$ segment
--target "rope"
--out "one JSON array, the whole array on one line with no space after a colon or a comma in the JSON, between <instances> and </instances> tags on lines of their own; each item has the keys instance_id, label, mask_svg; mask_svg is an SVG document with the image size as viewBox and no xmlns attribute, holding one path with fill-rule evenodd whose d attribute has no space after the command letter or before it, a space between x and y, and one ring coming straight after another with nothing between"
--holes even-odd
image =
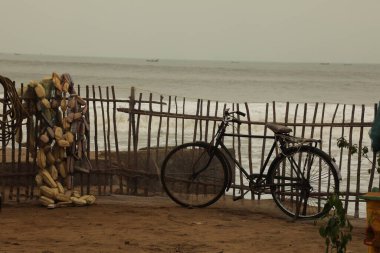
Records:
<instances>
[{"instance_id":1,"label":"rope","mask_svg":"<svg viewBox=\"0 0 380 253\"><path fill-rule=\"evenodd\" d=\"M16 133L17 129L21 126L23 118L27 113L23 108L21 101L17 93L14 83L9 79L0 75L0 83L2 84L4 91L4 99L0 101L3 106L3 110L0 113L0 125L1 129L0 140L3 144L3 145L7 145L9 141Z\"/></svg>"}]
</instances>

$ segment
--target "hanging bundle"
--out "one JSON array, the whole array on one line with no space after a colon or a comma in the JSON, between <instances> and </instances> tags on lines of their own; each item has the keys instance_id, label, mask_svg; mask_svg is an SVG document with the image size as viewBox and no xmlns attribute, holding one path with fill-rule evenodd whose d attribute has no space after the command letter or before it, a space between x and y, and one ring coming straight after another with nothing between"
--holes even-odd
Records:
<instances>
[{"instance_id":1,"label":"hanging bundle","mask_svg":"<svg viewBox=\"0 0 380 253\"><path fill-rule=\"evenodd\" d=\"M18 95L13 82L9 79L0 75L0 82L3 87L4 93L4 98L0 100L3 109L0 113L0 126L1 128L0 141L6 145L7 145L10 139L15 135L17 130L21 127L22 121L28 114L23 108L21 101Z\"/></svg>"},{"instance_id":2,"label":"hanging bundle","mask_svg":"<svg viewBox=\"0 0 380 253\"><path fill-rule=\"evenodd\" d=\"M38 172L35 178L36 183L40 191L40 196L39 200L41 204L50 208L65 206L78 206L89 205L95 202L95 197L92 195L87 195L81 196L78 192L74 190L73 181L74 172L89 173L91 169L91 165L86 155L86 134L89 129L89 126L84 116L87 111L87 103L79 96L75 93L74 84L69 74L64 74L60 76L54 72L51 77L38 81L32 81L26 86L24 91L21 91L24 99L30 102L27 107L30 114L35 116L39 123L37 128L35 129L36 133L30 136L37 136L37 139L28 142L38 145L38 151L36 155L36 161L38 168Z\"/></svg>"}]
</instances>

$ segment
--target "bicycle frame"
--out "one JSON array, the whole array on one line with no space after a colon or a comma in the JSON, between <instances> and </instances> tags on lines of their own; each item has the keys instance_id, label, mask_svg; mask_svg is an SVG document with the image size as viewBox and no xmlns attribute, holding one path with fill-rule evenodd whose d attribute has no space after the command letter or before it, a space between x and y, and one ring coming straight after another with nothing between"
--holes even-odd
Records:
<instances>
[{"instance_id":1,"label":"bicycle frame","mask_svg":"<svg viewBox=\"0 0 380 253\"><path fill-rule=\"evenodd\" d=\"M252 184L253 176L257 176L256 184L259 185L263 178L267 179L266 178L265 171L276 147L280 147L281 153L283 153L287 150L285 138L290 136L287 134L275 134L274 136L252 135L246 135L225 133L228 123L224 121L218 126L218 130L213 139L211 143L215 140L215 145L212 145L213 149L218 149L220 146L224 152L223 155L227 155L233 162L243 174L247 180ZM272 139L274 140L270 150L261 168L259 173L249 174L239 161L230 153L228 149L224 144L223 140L225 136L230 137L256 138L265 139ZM293 168L295 173L299 179L304 180L306 179L303 174L301 170L292 156L289 160L291 164L295 165ZM233 172L230 164L226 164L228 165L229 173ZM195 177L204 170L203 169L194 174ZM262 187L266 187L271 186L266 183ZM209 163L211 162L213 156L211 156ZM283 186L287 186L290 184L283 184ZM227 189L228 189L231 182L229 182ZM204 169L206 169L208 165L206 165ZM309 177L309 175L306 176Z\"/></svg>"}]
</instances>

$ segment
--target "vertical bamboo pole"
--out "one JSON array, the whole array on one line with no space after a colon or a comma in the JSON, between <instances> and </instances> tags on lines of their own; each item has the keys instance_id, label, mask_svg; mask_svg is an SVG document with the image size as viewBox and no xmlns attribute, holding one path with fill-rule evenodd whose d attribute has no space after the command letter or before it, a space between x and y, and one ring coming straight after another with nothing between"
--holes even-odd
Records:
<instances>
[{"instance_id":1,"label":"vertical bamboo pole","mask_svg":"<svg viewBox=\"0 0 380 253\"><path fill-rule=\"evenodd\" d=\"M316 103L314 109L313 117L312 122L310 137L311 138L315 137L314 136L314 134L316 119L318 111L319 103ZM318 192L320 195L321 191L321 169L319 169L318 178ZM318 210L321 210L321 206L320 199L318 199ZM319 164L319 168L321 168L321 164Z\"/></svg>"},{"instance_id":2,"label":"vertical bamboo pole","mask_svg":"<svg viewBox=\"0 0 380 253\"><path fill-rule=\"evenodd\" d=\"M304 105L304 112L303 119L302 123L305 124L307 119L307 111L308 105L306 102ZM302 126L302 130L301 137L304 138L305 136L305 125Z\"/></svg>"},{"instance_id":3,"label":"vertical bamboo pole","mask_svg":"<svg viewBox=\"0 0 380 253\"><path fill-rule=\"evenodd\" d=\"M252 154L252 138L248 138L248 154L249 170L250 174L253 174ZM248 123L248 135L252 135L252 127L250 113L249 107L247 102L245 102L246 116ZM253 199L254 197L253 192L252 194L251 193Z\"/></svg>"},{"instance_id":4,"label":"vertical bamboo pole","mask_svg":"<svg viewBox=\"0 0 380 253\"><path fill-rule=\"evenodd\" d=\"M193 142L197 141L196 140L197 132L198 123L198 120L196 117L194 127ZM200 99L198 99L197 102L196 116L199 116L200 108Z\"/></svg>"},{"instance_id":5,"label":"vertical bamboo pole","mask_svg":"<svg viewBox=\"0 0 380 253\"><path fill-rule=\"evenodd\" d=\"M216 128L217 122L216 120L213 121L213 126L212 137L215 136L216 132ZM215 118L218 116L218 101L216 101L215 104L215 112L214 114Z\"/></svg>"},{"instance_id":6,"label":"vertical bamboo pole","mask_svg":"<svg viewBox=\"0 0 380 253\"><path fill-rule=\"evenodd\" d=\"M319 136L321 137L319 137L322 141L323 139L323 128L325 113L326 103L323 103L322 106L321 121L320 134ZM321 141L319 148L322 149L323 149L322 144L322 143Z\"/></svg>"},{"instance_id":7,"label":"vertical bamboo pole","mask_svg":"<svg viewBox=\"0 0 380 253\"><path fill-rule=\"evenodd\" d=\"M131 87L131 93L129 97L129 121L130 127L132 134L130 138L132 138L133 154L133 169L136 169L136 164L135 162L137 153L136 155L135 151L136 152L137 145L136 136L136 131L135 112L135 103L136 105L135 96L135 87Z\"/></svg>"},{"instance_id":8,"label":"vertical bamboo pole","mask_svg":"<svg viewBox=\"0 0 380 253\"><path fill-rule=\"evenodd\" d=\"M319 105L319 103L316 103L315 105L313 117L312 123L311 130L310 138L313 138L314 136L314 132L316 119Z\"/></svg>"},{"instance_id":9,"label":"vertical bamboo pole","mask_svg":"<svg viewBox=\"0 0 380 253\"><path fill-rule=\"evenodd\" d=\"M298 135L296 134L297 130L297 122L298 110L299 104L296 104L294 116L294 122L293 120L294 125L294 129L293 130L294 136Z\"/></svg>"},{"instance_id":10,"label":"vertical bamboo pole","mask_svg":"<svg viewBox=\"0 0 380 253\"><path fill-rule=\"evenodd\" d=\"M205 142L208 142L208 133L209 123L209 119L206 120L205 131ZM210 115L210 100L207 100L207 104L206 115L208 118Z\"/></svg>"},{"instance_id":11,"label":"vertical bamboo pole","mask_svg":"<svg viewBox=\"0 0 380 253\"><path fill-rule=\"evenodd\" d=\"M16 173L16 166L15 162L16 160L15 151L16 147L15 142L15 136L16 135L12 134L11 141L11 169L12 173ZM17 181L17 186L19 180L14 180L13 181L14 177L11 177L10 188L9 195L11 200L12 198L13 200L13 190L14 182ZM17 200L17 195L16 198ZM17 190L16 191L17 193Z\"/></svg>"},{"instance_id":12,"label":"vertical bamboo pole","mask_svg":"<svg viewBox=\"0 0 380 253\"><path fill-rule=\"evenodd\" d=\"M87 111L85 115L85 119L90 126L90 111L89 92L89 87L90 86L86 85L86 97ZM91 126L86 133L86 139L87 143L86 147L87 155L88 158L91 162L90 156L91 158L91 151L90 153L91 147L90 142L91 130ZM91 177L92 171L89 171L91 172L87 174L87 194L90 194L91 188Z\"/></svg>"},{"instance_id":13,"label":"vertical bamboo pole","mask_svg":"<svg viewBox=\"0 0 380 253\"><path fill-rule=\"evenodd\" d=\"M175 117L175 146L179 145L178 144L178 119L179 118ZM176 116L178 115L178 111L177 96L174 97L175 103L175 112Z\"/></svg>"},{"instance_id":14,"label":"vertical bamboo pole","mask_svg":"<svg viewBox=\"0 0 380 253\"><path fill-rule=\"evenodd\" d=\"M331 158L331 152L332 138L333 124L335 120L336 115L339 107L339 104L337 104L333 115L330 129L329 140L329 144L328 153ZM331 192L329 191L330 185L330 181L329 179L327 189L327 193ZM340 167L339 170L340 172Z\"/></svg>"},{"instance_id":15,"label":"vertical bamboo pole","mask_svg":"<svg viewBox=\"0 0 380 253\"><path fill-rule=\"evenodd\" d=\"M289 118L289 102L286 102L285 115L285 120L284 118L285 125L287 125Z\"/></svg>"},{"instance_id":16,"label":"vertical bamboo pole","mask_svg":"<svg viewBox=\"0 0 380 253\"><path fill-rule=\"evenodd\" d=\"M166 132L165 149L165 156L168 152L168 144L169 140L170 126L170 117L167 117L166 128ZM171 96L169 96L168 107L168 112L167 110L168 114L169 114L171 110Z\"/></svg>"},{"instance_id":17,"label":"vertical bamboo pole","mask_svg":"<svg viewBox=\"0 0 380 253\"><path fill-rule=\"evenodd\" d=\"M150 172L150 168L151 150L151 132L152 120L152 116L150 113L148 121L148 127L147 146L147 155L146 168L146 172L148 173ZM152 104L152 93L150 93L149 98L149 111L151 112L153 111ZM146 183L144 186L144 195L147 196L148 196L148 189Z\"/></svg>"},{"instance_id":18,"label":"vertical bamboo pole","mask_svg":"<svg viewBox=\"0 0 380 253\"><path fill-rule=\"evenodd\" d=\"M103 99L102 94L102 90L100 86L98 86L99 91L99 95L101 107L102 122L103 128L103 136L104 150L104 163L107 167L109 159L108 156L109 155L107 151L107 140L106 129L105 116ZM107 193L106 192L107 178L107 174L105 170L107 168L103 168L103 174L105 182L104 181L103 188L103 194Z\"/></svg>"},{"instance_id":19,"label":"vertical bamboo pole","mask_svg":"<svg viewBox=\"0 0 380 253\"><path fill-rule=\"evenodd\" d=\"M235 142L236 144L235 140L235 136L233 136L232 139L232 145L234 153L234 157L236 157L236 151ZM236 184L234 184L235 187L233 189L233 197L237 196L236 195ZM236 104L232 103L232 111L236 110L235 109L235 105ZM232 134L235 135L235 129L233 126L232 130ZM235 167L233 169L235 173L234 172L234 176L236 172ZM235 183L236 181L236 175L235 177Z\"/></svg>"},{"instance_id":20,"label":"vertical bamboo pole","mask_svg":"<svg viewBox=\"0 0 380 253\"><path fill-rule=\"evenodd\" d=\"M185 120L186 119L182 118L182 141L181 139L182 143L183 144L184 144L185 128ZM182 114L185 115L185 105L186 103L185 104L186 101L184 97L183 100Z\"/></svg>"},{"instance_id":21,"label":"vertical bamboo pole","mask_svg":"<svg viewBox=\"0 0 380 253\"><path fill-rule=\"evenodd\" d=\"M17 168L17 172L19 172L19 174L22 170L21 171L22 155L22 138L19 139L18 148L18 157ZM22 182L18 181L17 186L17 198L16 196L18 204L20 201L20 187L21 183ZM23 137L23 130L22 123L19 129L19 136ZM20 98L22 101L23 95L24 87L22 82L21 84L21 94Z\"/></svg>"},{"instance_id":22,"label":"vertical bamboo pole","mask_svg":"<svg viewBox=\"0 0 380 253\"><path fill-rule=\"evenodd\" d=\"M78 174L80 175L80 189L81 195L84 195L84 188L83 177L83 173ZM78 83L77 88L77 95L80 96L80 86Z\"/></svg>"},{"instance_id":23,"label":"vertical bamboo pole","mask_svg":"<svg viewBox=\"0 0 380 253\"><path fill-rule=\"evenodd\" d=\"M36 174L37 170L36 160L36 156L38 147L38 143L39 142L35 141L34 149L33 166L31 170L32 174ZM30 188L30 192L27 191L26 195L28 196L29 195L31 199L33 198L34 194L34 177L30 177L29 181L28 179L29 184ZM38 136L41 130L39 127L41 123L40 122L37 117L35 121L35 126L34 139L37 140L39 136ZM29 188L29 187L27 188L28 190Z\"/></svg>"},{"instance_id":24,"label":"vertical bamboo pole","mask_svg":"<svg viewBox=\"0 0 380 253\"><path fill-rule=\"evenodd\" d=\"M2 164L1 168L5 168L6 166L7 159L6 158L6 142L5 138L6 134L6 125L5 123L1 125L2 129L2 151L1 149L2 155ZM5 105L9 103L6 93L4 93L3 99L4 103L3 105L2 120L3 122L7 122L6 110L7 106ZM0 184L1 190L1 194L5 199L5 185L4 178L1 174L0 176L0 180L1 180Z\"/></svg>"},{"instance_id":25,"label":"vertical bamboo pole","mask_svg":"<svg viewBox=\"0 0 380 253\"><path fill-rule=\"evenodd\" d=\"M137 115L136 125L135 129L134 144L134 150L137 151L138 149L139 134L140 126L140 121L141 115L140 113L136 113ZM141 110L143 94L141 93L139 93L139 98L137 102L138 104L138 111L140 111Z\"/></svg>"},{"instance_id":26,"label":"vertical bamboo pole","mask_svg":"<svg viewBox=\"0 0 380 253\"><path fill-rule=\"evenodd\" d=\"M294 118L293 120L294 126L293 130L294 136L297 136L297 121L298 111L299 105L297 102L295 109ZM294 196L292 193L291 200L293 204L294 198L296 198L296 201L298 201L298 196L296 196L298 195ZM293 171L291 171L291 177L293 177ZM293 194L293 190L292 188L292 192Z\"/></svg>"},{"instance_id":27,"label":"vertical bamboo pole","mask_svg":"<svg viewBox=\"0 0 380 253\"><path fill-rule=\"evenodd\" d=\"M131 139L132 145L132 159L131 158L131 147L130 149L131 143L128 144L129 149L128 156L129 156L128 161L130 166L129 169L136 170L137 164L137 137L136 130L135 111L136 97L135 91L135 87L131 87L131 93L129 97L129 127L131 135L129 138ZM131 186L129 185L127 187L127 193L130 193ZM129 184L130 181L129 177L127 179ZM132 193L136 194L136 193L134 189ZM138 104L141 105L141 103ZM131 161L133 159L133 162ZM141 93L140 96L141 98Z\"/></svg>"},{"instance_id":28,"label":"vertical bamboo pole","mask_svg":"<svg viewBox=\"0 0 380 253\"><path fill-rule=\"evenodd\" d=\"M322 106L321 121L320 133L320 137L321 141L323 139L323 127L325 111L325 104L324 102ZM320 167L318 178L319 176L318 193L322 192L321 191L322 186L321 183L322 174L321 171L321 162L319 165L319 169ZM320 211L321 209L321 202L319 198L318 200L318 207ZM331 174L332 173L329 173L328 178L328 182L330 182ZM319 149L320 148L322 151L322 141L320 143Z\"/></svg>"},{"instance_id":29,"label":"vertical bamboo pole","mask_svg":"<svg viewBox=\"0 0 380 253\"><path fill-rule=\"evenodd\" d=\"M347 171L347 185L346 190L345 205L345 209L347 212L349 197L350 199L350 195L351 171L351 156L352 158L351 152L348 152ZM349 135L349 142L350 146L351 146L353 142L352 137L353 139L353 126L350 126ZM355 105L352 105L351 121L351 125L354 121L355 111Z\"/></svg>"},{"instance_id":30,"label":"vertical bamboo pole","mask_svg":"<svg viewBox=\"0 0 380 253\"><path fill-rule=\"evenodd\" d=\"M95 86L93 85L92 84L93 101L94 119L94 137L95 155L95 165L97 172L96 174L98 187L98 195L101 195L100 176L99 171L99 159L98 140L98 133L97 114L96 99L96 95Z\"/></svg>"},{"instance_id":31,"label":"vertical bamboo pole","mask_svg":"<svg viewBox=\"0 0 380 253\"><path fill-rule=\"evenodd\" d=\"M108 147L107 145L108 153L108 168L109 170L112 166L112 156L111 152L110 135L111 129L110 131L111 125L110 118L110 103L109 88L107 85L106 90L106 97L107 101L106 104L107 122L107 141ZM113 193L113 173L110 173L109 176L108 181L109 179L109 187L110 193Z\"/></svg>"},{"instance_id":32,"label":"vertical bamboo pole","mask_svg":"<svg viewBox=\"0 0 380 253\"><path fill-rule=\"evenodd\" d=\"M157 142L156 155L156 159L157 163L160 163L161 160L159 156L160 142L160 138L162 123L163 104L163 97L161 94L160 99L160 112L158 128L157 133ZM160 172L158 169L157 174L159 176L160 176ZM163 193L163 189L161 186L161 193Z\"/></svg>"},{"instance_id":33,"label":"vertical bamboo pole","mask_svg":"<svg viewBox=\"0 0 380 253\"><path fill-rule=\"evenodd\" d=\"M139 170L143 165L144 164L139 164L140 161L138 151L139 134L140 126L140 118L141 114L139 112L137 113L137 119L135 125L134 123L135 128L133 140L134 140L133 145L133 169L135 170ZM137 102L138 104L138 111L141 111L142 101L143 94L141 93L139 93L139 98ZM134 181L134 191L133 189L134 194L138 194L138 183L137 179L133 179Z\"/></svg>"},{"instance_id":34,"label":"vertical bamboo pole","mask_svg":"<svg viewBox=\"0 0 380 253\"><path fill-rule=\"evenodd\" d=\"M199 128L199 140L202 140L203 138L202 124L203 120L202 121L203 111L203 99L201 99L200 102L200 113Z\"/></svg>"},{"instance_id":35,"label":"vertical bamboo pole","mask_svg":"<svg viewBox=\"0 0 380 253\"><path fill-rule=\"evenodd\" d=\"M344 151L342 147L340 151L339 165L339 169L341 172L342 168L342 164L343 152ZM342 123L346 122L345 121L346 106L344 103L343 110L343 116ZM341 137L344 137L344 126L342 126Z\"/></svg>"},{"instance_id":36,"label":"vertical bamboo pole","mask_svg":"<svg viewBox=\"0 0 380 253\"><path fill-rule=\"evenodd\" d=\"M329 138L329 142L328 153L330 157L331 155L331 151L332 141L332 137L333 125L335 121L335 119L339 106L339 104L337 104L333 115L330 128Z\"/></svg>"},{"instance_id":37,"label":"vertical bamboo pole","mask_svg":"<svg viewBox=\"0 0 380 253\"><path fill-rule=\"evenodd\" d=\"M272 103L272 108L273 122L277 123L275 122L277 122L276 117L276 104L274 100ZM276 145L275 151L276 157L278 154L278 148Z\"/></svg>"},{"instance_id":38,"label":"vertical bamboo pole","mask_svg":"<svg viewBox=\"0 0 380 253\"><path fill-rule=\"evenodd\" d=\"M241 165L242 162L241 143L241 138L242 137L238 136L238 160ZM240 185L240 193L242 197L244 193L243 179L243 175L241 171L239 169ZM238 123L237 125L237 134L240 135L240 131L241 127ZM237 102L236 107L237 111L239 111L239 105ZM239 114L238 117L239 118L240 118Z\"/></svg>"},{"instance_id":39,"label":"vertical bamboo pole","mask_svg":"<svg viewBox=\"0 0 380 253\"><path fill-rule=\"evenodd\" d=\"M360 152L358 152L358 156L357 173L356 191L355 204L355 210L354 217L357 218L359 217L359 200L360 190L360 186L361 176L360 178L361 171L362 153ZM361 124L359 138L358 150L362 150L363 134L364 130L363 126L365 113L365 105L362 105L361 108Z\"/></svg>"},{"instance_id":40,"label":"vertical bamboo pole","mask_svg":"<svg viewBox=\"0 0 380 253\"><path fill-rule=\"evenodd\" d=\"M266 103L265 115L264 126L264 135L263 133L264 137L268 136L267 135L267 129L266 125L268 122L268 115L269 107L269 103ZM266 139L267 138L263 138L262 144L262 148L261 159L260 168L262 168L264 164L264 160L266 145Z\"/></svg>"}]
</instances>

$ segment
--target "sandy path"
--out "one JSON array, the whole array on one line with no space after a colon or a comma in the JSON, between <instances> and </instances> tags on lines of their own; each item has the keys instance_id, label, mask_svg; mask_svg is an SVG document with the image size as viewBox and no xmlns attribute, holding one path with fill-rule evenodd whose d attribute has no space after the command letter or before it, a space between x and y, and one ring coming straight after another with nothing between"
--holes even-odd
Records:
<instances>
[{"instance_id":1,"label":"sandy path","mask_svg":"<svg viewBox=\"0 0 380 253\"><path fill-rule=\"evenodd\" d=\"M196 252L212 252L216 253L239 252L298 252L317 253L324 252L324 243L318 232L319 225L314 226L313 222L293 222L277 210L271 201L251 201L247 200L238 202L221 201L210 207L203 209L187 209L179 207L166 198L158 197L143 197L117 196L100 197L95 205L89 207L73 208L65 208L50 210L40 207L34 202L23 204L6 204L0 214L0 252L104 252L175 252L179 253ZM348 252L356 253L367 252L367 248L363 244L365 225L365 220L353 220L354 226L353 240L349 246Z\"/></svg>"}]
</instances>

